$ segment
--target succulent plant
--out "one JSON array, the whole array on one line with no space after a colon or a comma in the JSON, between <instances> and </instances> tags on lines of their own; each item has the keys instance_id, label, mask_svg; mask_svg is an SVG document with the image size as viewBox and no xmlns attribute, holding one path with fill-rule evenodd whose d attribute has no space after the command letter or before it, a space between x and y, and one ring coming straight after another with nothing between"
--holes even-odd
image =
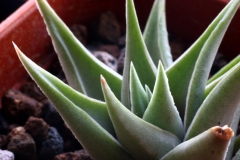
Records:
<instances>
[{"instance_id":1,"label":"succulent plant","mask_svg":"<svg viewBox=\"0 0 240 160\"><path fill-rule=\"evenodd\" d=\"M60 19L45 0L36 0L37 6L44 19L50 36L68 81L68 85L38 66L28 58L14 45L17 53L22 63L30 75L56 108L77 139L94 159L107 160L126 160L130 159L157 160L212 160L231 159L234 148L235 135L240 115L240 56L237 57L214 76L208 80L211 67L217 51L229 24L240 4L240 0L231 0L190 48L174 62L172 60L168 40L168 34L166 30L165 7L165 0L155 0L143 35L139 26L133 0L126 0L126 21L127 25L126 36L126 51L124 71L122 76L110 69L98 60L76 39L68 28ZM235 159L240 157L238 152Z\"/></svg>"}]
</instances>

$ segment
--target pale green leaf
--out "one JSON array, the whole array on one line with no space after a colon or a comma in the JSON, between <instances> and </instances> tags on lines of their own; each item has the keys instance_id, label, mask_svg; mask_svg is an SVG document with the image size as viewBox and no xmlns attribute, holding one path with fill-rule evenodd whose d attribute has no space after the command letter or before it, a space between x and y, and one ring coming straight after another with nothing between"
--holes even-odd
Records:
<instances>
[{"instance_id":1,"label":"pale green leaf","mask_svg":"<svg viewBox=\"0 0 240 160\"><path fill-rule=\"evenodd\" d=\"M148 102L150 102L152 96L152 92L151 91L147 85L145 85L145 90L148 98Z\"/></svg>"},{"instance_id":2,"label":"pale green leaf","mask_svg":"<svg viewBox=\"0 0 240 160\"><path fill-rule=\"evenodd\" d=\"M236 136L238 128L239 121L240 117L240 103L234 115L232 123L230 127L232 128L235 134L234 134L233 138L232 138L229 146L228 147L227 155L225 159L226 160L231 160L233 154L235 139L236 141Z\"/></svg>"},{"instance_id":3,"label":"pale green leaf","mask_svg":"<svg viewBox=\"0 0 240 160\"><path fill-rule=\"evenodd\" d=\"M138 117L130 111L124 106L121 103L114 95L107 84L104 78L101 78L102 86L103 91L108 110L111 119L113 124L119 141L130 153L134 157L139 160L157 160L163 156L179 144L180 142L179 138L173 134L167 131L161 129L145 121Z\"/></svg>"},{"instance_id":4,"label":"pale green leaf","mask_svg":"<svg viewBox=\"0 0 240 160\"><path fill-rule=\"evenodd\" d=\"M239 6L240 2L240 1L235 0L231 6L225 14L225 15L212 32L211 34L206 41L203 47L202 48L196 63L194 69L190 82L188 90L186 105L185 115L184 122L185 131L187 130L193 119L197 111L201 105L204 99L204 94L205 88L210 72L212 65L224 35L233 17Z\"/></svg>"},{"instance_id":5,"label":"pale green leaf","mask_svg":"<svg viewBox=\"0 0 240 160\"><path fill-rule=\"evenodd\" d=\"M130 79L130 62L134 62L133 63L137 72L142 85L148 85L151 90L153 89L154 84L156 76L156 68L148 52L142 36L140 28L138 22L136 12L134 7L133 0L126 0L126 21L127 25L126 38L126 52L124 66L123 76L122 89L121 96L121 100L124 105L125 106L130 109L129 81Z\"/></svg>"},{"instance_id":6,"label":"pale green leaf","mask_svg":"<svg viewBox=\"0 0 240 160\"><path fill-rule=\"evenodd\" d=\"M182 119L185 112L186 100L188 89L189 84L194 67L199 54L204 44L211 34L212 32L221 20L233 3L235 1L230 1L226 6L213 21L205 31L191 47L180 57L175 61L171 67L167 69L167 74L169 81L170 89L179 112L180 112Z\"/></svg>"},{"instance_id":7,"label":"pale green leaf","mask_svg":"<svg viewBox=\"0 0 240 160\"><path fill-rule=\"evenodd\" d=\"M99 81L99 77L101 74L105 76L117 97L120 98L120 94L121 88L122 77L114 71L108 67L92 55L74 36L69 29L63 22L56 14L49 5L46 0L36 0L38 8L42 15L46 24L48 32L51 36L54 47L57 53L63 69L66 76L69 84L75 89L91 97L100 100L104 100L103 95L101 91L101 87Z\"/></svg>"},{"instance_id":8,"label":"pale green leaf","mask_svg":"<svg viewBox=\"0 0 240 160\"><path fill-rule=\"evenodd\" d=\"M164 68L168 68L173 62L172 56L170 50L168 39L167 27L166 26L165 7L165 0L155 0L149 17L143 34L144 40L148 49L150 55L155 65L158 66L158 63L160 59L162 63L164 67Z\"/></svg>"},{"instance_id":9,"label":"pale green leaf","mask_svg":"<svg viewBox=\"0 0 240 160\"><path fill-rule=\"evenodd\" d=\"M236 154L232 159L233 160L240 160L240 149L239 149Z\"/></svg>"},{"instance_id":10,"label":"pale green leaf","mask_svg":"<svg viewBox=\"0 0 240 160\"><path fill-rule=\"evenodd\" d=\"M232 71L233 69L237 67L237 64L233 65L235 66L230 66L232 67L228 69L230 70L228 70L224 73L220 75L208 84L207 85L205 88L204 99L208 96L208 95L213 89L222 79L222 78Z\"/></svg>"},{"instance_id":11,"label":"pale green leaf","mask_svg":"<svg viewBox=\"0 0 240 160\"><path fill-rule=\"evenodd\" d=\"M234 66L238 63L240 62L240 55L239 55L236 57L226 65L222 68L221 69L220 71L219 71L210 78L207 83L209 84L210 83L224 74L228 71Z\"/></svg>"},{"instance_id":12,"label":"pale green leaf","mask_svg":"<svg viewBox=\"0 0 240 160\"><path fill-rule=\"evenodd\" d=\"M139 79L136 71L132 63L131 62L130 71L130 91L131 107L131 111L136 115L141 118L142 118L143 115L147 107L149 101L146 93Z\"/></svg>"},{"instance_id":13,"label":"pale green leaf","mask_svg":"<svg viewBox=\"0 0 240 160\"><path fill-rule=\"evenodd\" d=\"M185 136L185 139L189 139L196 136L212 126L219 125L223 126L224 125L231 125L233 118L235 112L240 102L240 63L238 63L236 68L229 73L221 80L209 94L206 98L196 114L196 115L191 124Z\"/></svg>"},{"instance_id":14,"label":"pale green leaf","mask_svg":"<svg viewBox=\"0 0 240 160\"><path fill-rule=\"evenodd\" d=\"M189 140L182 143L175 148L160 160L224 160L228 147L230 140L233 135L233 131L229 128L227 126L221 127L216 126L211 128L195 137Z\"/></svg>"},{"instance_id":15,"label":"pale green leaf","mask_svg":"<svg viewBox=\"0 0 240 160\"><path fill-rule=\"evenodd\" d=\"M57 78L46 71L37 66L36 64L29 59L19 50L15 44L14 45L15 49L18 54L20 59L28 72L31 76L36 82L42 91L46 94L56 107L61 106L64 100L69 101L86 112L88 114L94 119L103 127L109 132L114 135L115 135L114 129L107 111L106 105L105 103L88 97L78 92L67 85ZM48 94L51 90L52 94L48 95ZM63 100L61 101L60 103L59 99Z\"/></svg>"},{"instance_id":16,"label":"pale green leaf","mask_svg":"<svg viewBox=\"0 0 240 160\"><path fill-rule=\"evenodd\" d=\"M74 135L83 146L90 154L92 158L97 159L111 160L114 159L123 160L121 159L134 160L124 149L118 141L101 126L98 124L102 123L109 123L109 118L106 111L106 107L104 103L91 99L77 92L46 71L41 68L29 59L15 46L16 50L21 61L25 68L38 85L60 114L63 119ZM111 124L106 124L110 125L111 128ZM91 115L92 117L88 116Z\"/></svg>"},{"instance_id":17,"label":"pale green leaf","mask_svg":"<svg viewBox=\"0 0 240 160\"><path fill-rule=\"evenodd\" d=\"M152 97L148 106L144 114L143 119L148 122L160 128L170 132L174 134L180 138L181 139L183 139L184 135L184 133L183 124L179 114L173 100L168 84L168 80L163 67L160 61L159 60L158 72L157 77L154 88Z\"/></svg>"},{"instance_id":18,"label":"pale green leaf","mask_svg":"<svg viewBox=\"0 0 240 160\"><path fill-rule=\"evenodd\" d=\"M213 89L221 80L223 77L222 75L221 77L220 77L216 79L210 83L205 87L204 98L205 99Z\"/></svg>"},{"instance_id":19,"label":"pale green leaf","mask_svg":"<svg viewBox=\"0 0 240 160\"><path fill-rule=\"evenodd\" d=\"M238 154L239 157L240 155L240 150L239 152L240 148L240 135L236 136L234 144L233 156L236 154ZM239 153L237 153L237 152L238 152Z\"/></svg>"}]
</instances>

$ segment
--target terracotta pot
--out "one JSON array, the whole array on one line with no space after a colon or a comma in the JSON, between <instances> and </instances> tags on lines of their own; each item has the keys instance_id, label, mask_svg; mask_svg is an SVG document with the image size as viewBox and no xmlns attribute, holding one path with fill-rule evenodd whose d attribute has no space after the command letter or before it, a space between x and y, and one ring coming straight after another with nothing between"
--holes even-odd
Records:
<instances>
[{"instance_id":1,"label":"terracotta pot","mask_svg":"<svg viewBox=\"0 0 240 160\"><path fill-rule=\"evenodd\" d=\"M12 41L14 41L24 53L34 61L41 65L45 64L42 62L51 62L49 53L52 49L51 42L42 19L35 5L34 0L29 0L21 7L0 25L0 97L2 96L3 92L20 82L24 80L27 74L20 63L13 48ZM184 39L195 40L203 31L229 0L167 0L166 8L167 10L167 16L168 30L178 36L184 37ZM89 23L94 18L104 11L110 10L114 12L121 23L125 26L125 1L123 0L116 1L110 0L56 0L47 0L61 18L69 25L78 22L85 24ZM229 29L220 50L230 59L239 54L240 30L240 12L239 10ZM136 7L141 26L143 28L154 0L135 0Z\"/></svg>"}]
</instances>

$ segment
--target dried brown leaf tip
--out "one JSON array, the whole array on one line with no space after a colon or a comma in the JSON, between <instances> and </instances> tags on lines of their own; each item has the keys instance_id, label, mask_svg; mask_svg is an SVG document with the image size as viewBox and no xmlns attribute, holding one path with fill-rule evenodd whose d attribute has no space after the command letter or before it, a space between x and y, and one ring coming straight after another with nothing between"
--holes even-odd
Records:
<instances>
[{"instance_id":1,"label":"dried brown leaf tip","mask_svg":"<svg viewBox=\"0 0 240 160\"><path fill-rule=\"evenodd\" d=\"M216 126L211 128L212 132L216 135L215 136L222 140L229 140L234 136L234 132L231 128L226 125L224 127Z\"/></svg>"}]
</instances>

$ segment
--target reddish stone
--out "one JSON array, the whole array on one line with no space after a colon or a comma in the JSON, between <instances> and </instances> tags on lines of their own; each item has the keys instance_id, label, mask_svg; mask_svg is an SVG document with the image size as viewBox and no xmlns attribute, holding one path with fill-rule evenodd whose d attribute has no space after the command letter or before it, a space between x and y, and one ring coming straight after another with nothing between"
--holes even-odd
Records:
<instances>
[{"instance_id":1,"label":"reddish stone","mask_svg":"<svg viewBox=\"0 0 240 160\"><path fill-rule=\"evenodd\" d=\"M13 119L22 123L23 122L24 122L31 116L39 117L41 115L42 111L41 109L43 105L44 104L40 103L34 99L29 97L25 95L19 91L11 89L11 90L6 91L2 98L2 109L4 113L9 119Z\"/></svg>"},{"instance_id":2,"label":"reddish stone","mask_svg":"<svg viewBox=\"0 0 240 160\"><path fill-rule=\"evenodd\" d=\"M87 41L87 39L88 35L86 26L80 24L76 24L70 27L70 28L73 33L78 40L84 45L86 45Z\"/></svg>"},{"instance_id":3,"label":"reddish stone","mask_svg":"<svg viewBox=\"0 0 240 160\"><path fill-rule=\"evenodd\" d=\"M11 130L18 127L20 127L20 125L15 123L13 123L9 125L7 131L9 132L13 131Z\"/></svg>"},{"instance_id":4,"label":"reddish stone","mask_svg":"<svg viewBox=\"0 0 240 160\"><path fill-rule=\"evenodd\" d=\"M5 135L0 135L0 148L2 149L4 146L5 148L8 142L7 136Z\"/></svg>"},{"instance_id":5,"label":"reddish stone","mask_svg":"<svg viewBox=\"0 0 240 160\"><path fill-rule=\"evenodd\" d=\"M103 45L99 46L98 50L100 51L104 51L112 55L113 57L118 58L120 54L120 51L118 46L116 45Z\"/></svg>"},{"instance_id":6,"label":"reddish stone","mask_svg":"<svg viewBox=\"0 0 240 160\"><path fill-rule=\"evenodd\" d=\"M36 152L36 148L35 143L32 137L27 133L23 127L19 127L12 129L12 131L8 134L8 138L10 142L9 143L7 146L7 150L12 151L16 157L16 158L21 159L28 159L34 156Z\"/></svg>"},{"instance_id":7,"label":"reddish stone","mask_svg":"<svg viewBox=\"0 0 240 160\"><path fill-rule=\"evenodd\" d=\"M78 151L65 153L55 156L53 160L70 160L68 159L75 160L92 160L92 159L88 153L86 153L88 152L84 150L80 150Z\"/></svg>"},{"instance_id":8,"label":"reddish stone","mask_svg":"<svg viewBox=\"0 0 240 160\"><path fill-rule=\"evenodd\" d=\"M121 35L121 32L120 25L116 19L115 15L111 12L104 12L106 13L102 13L100 16L98 28L98 33L99 37L107 41L114 43L118 43L118 40Z\"/></svg>"},{"instance_id":9,"label":"reddish stone","mask_svg":"<svg viewBox=\"0 0 240 160\"><path fill-rule=\"evenodd\" d=\"M31 115L27 121L24 126L25 129L27 133L28 133L32 136L36 143L37 142L43 142L41 141L46 140L49 129L49 125L41 118L32 117Z\"/></svg>"},{"instance_id":10,"label":"reddish stone","mask_svg":"<svg viewBox=\"0 0 240 160\"><path fill-rule=\"evenodd\" d=\"M37 86L36 83L32 82L29 82L27 83L22 86L21 85L20 91L26 95L32 98L33 98L38 101L42 101L46 99L46 97L42 92Z\"/></svg>"}]
</instances>

